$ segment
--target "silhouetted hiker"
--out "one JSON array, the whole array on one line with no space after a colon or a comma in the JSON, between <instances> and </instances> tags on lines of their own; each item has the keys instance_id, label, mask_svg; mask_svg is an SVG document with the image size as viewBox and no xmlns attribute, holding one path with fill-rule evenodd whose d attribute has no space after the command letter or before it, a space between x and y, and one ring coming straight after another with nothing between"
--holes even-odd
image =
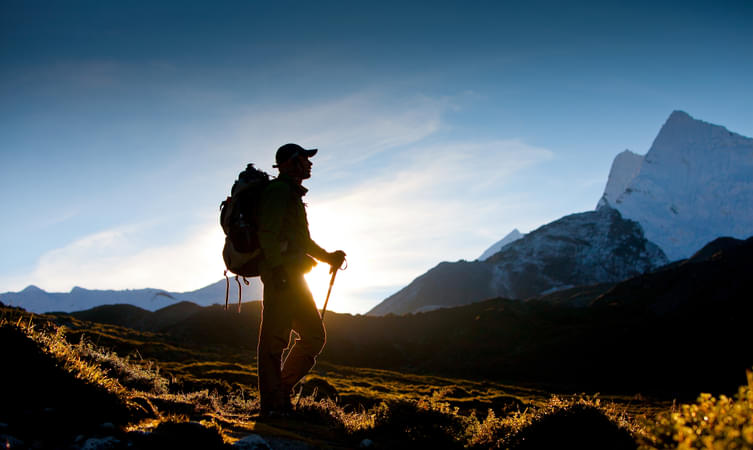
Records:
<instances>
[{"instance_id":1,"label":"silhouetted hiker","mask_svg":"<svg viewBox=\"0 0 753 450\"><path fill-rule=\"evenodd\" d=\"M316 263L311 257L327 263L336 271L343 262L346 254L342 251L326 252L310 238L305 208L302 198L308 191L300 183L311 176L312 162L308 159L317 153L317 149L306 150L295 144L286 144L277 149L275 166L279 171L279 176L268 185L261 194L257 221L259 226L258 236L264 259L259 264L260 274L264 285L262 319L260 329L257 355L261 416L284 415L290 408L290 396L292 387L314 367L316 357L321 351L325 343L325 333L324 326L304 276ZM282 366L282 355L290 340L291 330L299 334Z\"/></svg>"}]
</instances>

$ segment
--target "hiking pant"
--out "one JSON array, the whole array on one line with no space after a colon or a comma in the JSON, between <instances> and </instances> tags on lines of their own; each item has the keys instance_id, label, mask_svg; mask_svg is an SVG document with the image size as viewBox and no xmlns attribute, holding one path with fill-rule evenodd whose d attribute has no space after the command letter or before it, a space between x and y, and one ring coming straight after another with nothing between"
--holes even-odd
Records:
<instances>
[{"instance_id":1,"label":"hiking pant","mask_svg":"<svg viewBox=\"0 0 753 450\"><path fill-rule=\"evenodd\" d=\"M325 332L323 324L312 295L302 274L291 274L285 289L280 290L269 283L264 284L262 317L257 350L258 378L261 410L272 410L283 409L289 404L291 388L314 367L316 357L325 345ZM283 351L288 347L292 329L298 334L283 364L281 362Z\"/></svg>"}]
</instances>

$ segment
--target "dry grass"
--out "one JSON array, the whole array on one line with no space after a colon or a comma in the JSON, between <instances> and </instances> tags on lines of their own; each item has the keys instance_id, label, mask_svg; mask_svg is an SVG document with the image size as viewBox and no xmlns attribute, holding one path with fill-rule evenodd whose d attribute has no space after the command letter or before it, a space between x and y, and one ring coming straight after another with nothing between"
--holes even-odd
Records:
<instances>
[{"instance_id":1,"label":"dry grass","mask_svg":"<svg viewBox=\"0 0 753 450\"><path fill-rule=\"evenodd\" d=\"M681 405L668 412L659 414L656 420L645 425L649 430L642 444L642 448L717 449L753 449L753 371L748 370L747 375L747 385L741 386L733 397L723 395L716 397L706 393L700 395L695 403Z\"/></svg>"}]
</instances>

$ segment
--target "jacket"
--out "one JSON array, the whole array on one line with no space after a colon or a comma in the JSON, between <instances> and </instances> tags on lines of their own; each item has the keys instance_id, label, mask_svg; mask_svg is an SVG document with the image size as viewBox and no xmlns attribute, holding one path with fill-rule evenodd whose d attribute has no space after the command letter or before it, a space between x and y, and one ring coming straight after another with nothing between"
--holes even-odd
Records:
<instances>
[{"instance_id":1,"label":"jacket","mask_svg":"<svg viewBox=\"0 0 753 450\"><path fill-rule=\"evenodd\" d=\"M287 270L293 273L306 273L317 263L311 257L321 260L326 260L328 253L311 239L305 207L302 197L307 193L307 189L285 175L281 175L274 180L262 191L257 214L258 238L264 257L259 266L262 272L268 271L281 265Z\"/></svg>"}]
</instances>

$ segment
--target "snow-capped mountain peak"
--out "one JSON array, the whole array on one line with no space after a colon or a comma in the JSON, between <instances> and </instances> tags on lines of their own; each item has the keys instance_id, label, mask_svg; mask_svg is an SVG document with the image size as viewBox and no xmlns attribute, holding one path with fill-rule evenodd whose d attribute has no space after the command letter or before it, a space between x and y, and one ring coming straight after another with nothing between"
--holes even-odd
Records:
<instances>
[{"instance_id":1,"label":"snow-capped mountain peak","mask_svg":"<svg viewBox=\"0 0 753 450\"><path fill-rule=\"evenodd\" d=\"M650 149L638 165L638 155L625 157L624 152L615 158L606 188L598 207L607 202L625 217L639 222L644 229L646 238L660 246L671 260L686 258L703 245L719 236L745 238L753 232L753 139L729 131L723 127L698 120L681 111L674 111L660 130ZM628 176L635 166L639 166L634 176ZM626 162L630 158L634 167Z\"/></svg>"}]
</instances>

